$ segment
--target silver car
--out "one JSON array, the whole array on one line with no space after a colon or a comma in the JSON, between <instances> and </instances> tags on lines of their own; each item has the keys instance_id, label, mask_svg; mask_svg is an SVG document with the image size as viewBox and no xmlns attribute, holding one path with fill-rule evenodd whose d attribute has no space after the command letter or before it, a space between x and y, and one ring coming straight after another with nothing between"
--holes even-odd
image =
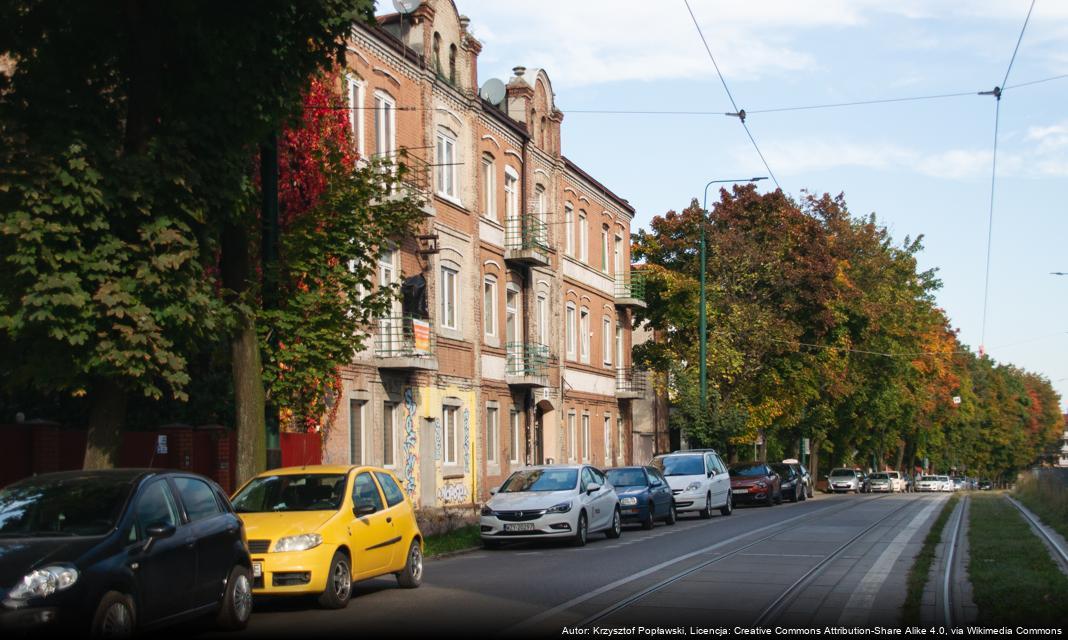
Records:
<instances>
[{"instance_id":1,"label":"silver car","mask_svg":"<svg viewBox=\"0 0 1068 640\"><path fill-rule=\"evenodd\" d=\"M875 473L870 476L870 492L884 492L891 493L895 492L894 479L887 473L882 472L878 473Z\"/></svg>"},{"instance_id":2,"label":"silver car","mask_svg":"<svg viewBox=\"0 0 1068 640\"><path fill-rule=\"evenodd\" d=\"M835 493L850 492L859 493L861 490L861 479L855 469L847 468L836 468L831 471L828 477L828 488Z\"/></svg>"}]
</instances>

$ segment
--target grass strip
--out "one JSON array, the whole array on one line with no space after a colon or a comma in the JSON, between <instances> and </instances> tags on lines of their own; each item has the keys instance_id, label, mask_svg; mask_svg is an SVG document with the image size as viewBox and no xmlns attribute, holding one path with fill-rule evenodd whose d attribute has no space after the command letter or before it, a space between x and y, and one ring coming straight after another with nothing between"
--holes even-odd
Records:
<instances>
[{"instance_id":1,"label":"grass strip","mask_svg":"<svg viewBox=\"0 0 1068 640\"><path fill-rule=\"evenodd\" d=\"M480 530L478 525L469 525L443 534L427 536L424 542L424 556L430 558L444 554L480 546Z\"/></svg>"},{"instance_id":2,"label":"grass strip","mask_svg":"<svg viewBox=\"0 0 1068 640\"><path fill-rule=\"evenodd\" d=\"M1038 476L1028 473L1019 479L1013 495L1046 524L1068 539L1068 487L1062 479L1051 473L1044 473Z\"/></svg>"},{"instance_id":3,"label":"grass strip","mask_svg":"<svg viewBox=\"0 0 1068 640\"><path fill-rule=\"evenodd\" d=\"M992 626L1022 624L1031 627L1062 626L1064 622L1064 603L1068 602L1068 580L1050 556L1048 550L1016 508L999 494L981 494L973 497L970 510L969 536L970 554L968 569L973 589L973 597L978 609L978 623Z\"/></svg>"},{"instance_id":4,"label":"grass strip","mask_svg":"<svg viewBox=\"0 0 1068 640\"><path fill-rule=\"evenodd\" d=\"M930 529L907 577L907 592L902 611L902 625L918 625L921 621L921 606L923 594L929 579L930 569L934 561L936 547L941 541L944 528L958 501L958 496L954 495L946 503Z\"/></svg>"}]
</instances>

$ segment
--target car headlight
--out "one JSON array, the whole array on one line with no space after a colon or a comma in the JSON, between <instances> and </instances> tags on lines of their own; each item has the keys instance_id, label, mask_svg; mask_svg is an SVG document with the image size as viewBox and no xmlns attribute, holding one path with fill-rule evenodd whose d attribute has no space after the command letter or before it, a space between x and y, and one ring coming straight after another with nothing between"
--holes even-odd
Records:
<instances>
[{"instance_id":1,"label":"car headlight","mask_svg":"<svg viewBox=\"0 0 1068 640\"><path fill-rule=\"evenodd\" d=\"M686 487L685 491L699 491L701 488L701 483L696 481L691 483Z\"/></svg>"},{"instance_id":2,"label":"car headlight","mask_svg":"<svg viewBox=\"0 0 1068 640\"><path fill-rule=\"evenodd\" d=\"M279 539L276 543L274 548L274 552L302 551L314 548L322 544L322 535L315 533L284 537Z\"/></svg>"},{"instance_id":3,"label":"car headlight","mask_svg":"<svg viewBox=\"0 0 1068 640\"><path fill-rule=\"evenodd\" d=\"M637 497L625 497L620 499L620 504L623 506L632 506L637 504Z\"/></svg>"},{"instance_id":4,"label":"car headlight","mask_svg":"<svg viewBox=\"0 0 1068 640\"><path fill-rule=\"evenodd\" d=\"M8 594L8 598L14 600L26 600L32 598L42 598L47 597L58 591L64 590L75 584L79 576L79 572L75 567L68 565L50 565L33 571L23 577Z\"/></svg>"},{"instance_id":5,"label":"car headlight","mask_svg":"<svg viewBox=\"0 0 1068 640\"><path fill-rule=\"evenodd\" d=\"M571 510L572 506L571 501L567 501L556 505L546 510L546 513L554 514L561 513L567 513Z\"/></svg>"},{"instance_id":6,"label":"car headlight","mask_svg":"<svg viewBox=\"0 0 1068 640\"><path fill-rule=\"evenodd\" d=\"M765 488L768 486L766 482L762 481L757 481L754 485L760 488Z\"/></svg>"},{"instance_id":7,"label":"car headlight","mask_svg":"<svg viewBox=\"0 0 1068 640\"><path fill-rule=\"evenodd\" d=\"M494 516L495 514L494 510L488 506L483 506L480 512L481 516Z\"/></svg>"}]
</instances>

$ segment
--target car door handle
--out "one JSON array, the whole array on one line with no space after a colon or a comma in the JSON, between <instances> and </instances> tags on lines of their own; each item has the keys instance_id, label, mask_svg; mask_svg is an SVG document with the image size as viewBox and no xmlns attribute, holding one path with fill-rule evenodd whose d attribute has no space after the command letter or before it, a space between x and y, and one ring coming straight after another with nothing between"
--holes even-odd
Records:
<instances>
[{"instance_id":1,"label":"car door handle","mask_svg":"<svg viewBox=\"0 0 1068 640\"><path fill-rule=\"evenodd\" d=\"M387 523L392 523L392 517L387 517L386 520Z\"/></svg>"}]
</instances>

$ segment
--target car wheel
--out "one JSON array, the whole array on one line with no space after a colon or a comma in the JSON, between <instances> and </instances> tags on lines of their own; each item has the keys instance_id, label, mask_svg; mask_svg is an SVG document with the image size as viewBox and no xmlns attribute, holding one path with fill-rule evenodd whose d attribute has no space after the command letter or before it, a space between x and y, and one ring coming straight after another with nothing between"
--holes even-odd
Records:
<instances>
[{"instance_id":1,"label":"car wheel","mask_svg":"<svg viewBox=\"0 0 1068 640\"><path fill-rule=\"evenodd\" d=\"M706 494L706 503L703 509L699 513L699 517L702 519L710 519L712 514L711 509L711 496L710 492Z\"/></svg>"},{"instance_id":2,"label":"car wheel","mask_svg":"<svg viewBox=\"0 0 1068 640\"><path fill-rule=\"evenodd\" d=\"M791 498L791 502L798 503L801 499L801 495L804 493L799 485L795 485L792 497Z\"/></svg>"},{"instance_id":3,"label":"car wheel","mask_svg":"<svg viewBox=\"0 0 1068 640\"><path fill-rule=\"evenodd\" d=\"M677 510L676 506L673 500L670 505L668 514L665 519L665 523L669 525L674 525L677 521Z\"/></svg>"},{"instance_id":4,"label":"car wheel","mask_svg":"<svg viewBox=\"0 0 1068 640\"><path fill-rule=\"evenodd\" d=\"M116 591L108 591L101 599L93 618L90 633L92 637L109 638L127 638L132 636L136 627L136 621L134 605L131 597Z\"/></svg>"},{"instance_id":5,"label":"car wheel","mask_svg":"<svg viewBox=\"0 0 1068 640\"><path fill-rule=\"evenodd\" d=\"M783 496L780 488L778 492L775 497L775 504L781 504L783 501Z\"/></svg>"},{"instance_id":6,"label":"car wheel","mask_svg":"<svg viewBox=\"0 0 1068 640\"><path fill-rule=\"evenodd\" d=\"M395 575L399 585L403 588L418 588L421 584L423 573L423 556L421 547L418 539L413 539L409 549L406 562L403 569Z\"/></svg>"},{"instance_id":7,"label":"car wheel","mask_svg":"<svg viewBox=\"0 0 1068 640\"><path fill-rule=\"evenodd\" d=\"M644 530L649 530L653 529L655 525L654 515L655 505L651 501L648 505L648 512L646 518L642 520L641 525Z\"/></svg>"},{"instance_id":8,"label":"car wheel","mask_svg":"<svg viewBox=\"0 0 1068 640\"><path fill-rule=\"evenodd\" d=\"M224 630L235 631L243 629L247 626L252 610L253 603L251 579L247 568L240 566L235 566L231 571L226 584L223 600L216 617L216 625Z\"/></svg>"},{"instance_id":9,"label":"car wheel","mask_svg":"<svg viewBox=\"0 0 1068 640\"><path fill-rule=\"evenodd\" d=\"M720 513L724 516L728 516L732 515L733 511L733 500L732 495L730 491L728 491L726 499L724 506L720 508Z\"/></svg>"},{"instance_id":10,"label":"car wheel","mask_svg":"<svg viewBox=\"0 0 1068 640\"><path fill-rule=\"evenodd\" d=\"M619 507L617 506L614 511L611 526L605 532L606 537L610 539L615 539L620 537L622 533L621 516Z\"/></svg>"},{"instance_id":11,"label":"car wheel","mask_svg":"<svg viewBox=\"0 0 1068 640\"><path fill-rule=\"evenodd\" d=\"M329 609L340 609L346 607L351 596L352 578L348 559L343 552L337 551L334 555L330 563L327 575L327 585L318 599L320 606Z\"/></svg>"},{"instance_id":12,"label":"car wheel","mask_svg":"<svg viewBox=\"0 0 1068 640\"><path fill-rule=\"evenodd\" d=\"M580 512L576 532L572 540L573 546L582 547L586 544L588 536L588 521L585 512Z\"/></svg>"}]
</instances>

